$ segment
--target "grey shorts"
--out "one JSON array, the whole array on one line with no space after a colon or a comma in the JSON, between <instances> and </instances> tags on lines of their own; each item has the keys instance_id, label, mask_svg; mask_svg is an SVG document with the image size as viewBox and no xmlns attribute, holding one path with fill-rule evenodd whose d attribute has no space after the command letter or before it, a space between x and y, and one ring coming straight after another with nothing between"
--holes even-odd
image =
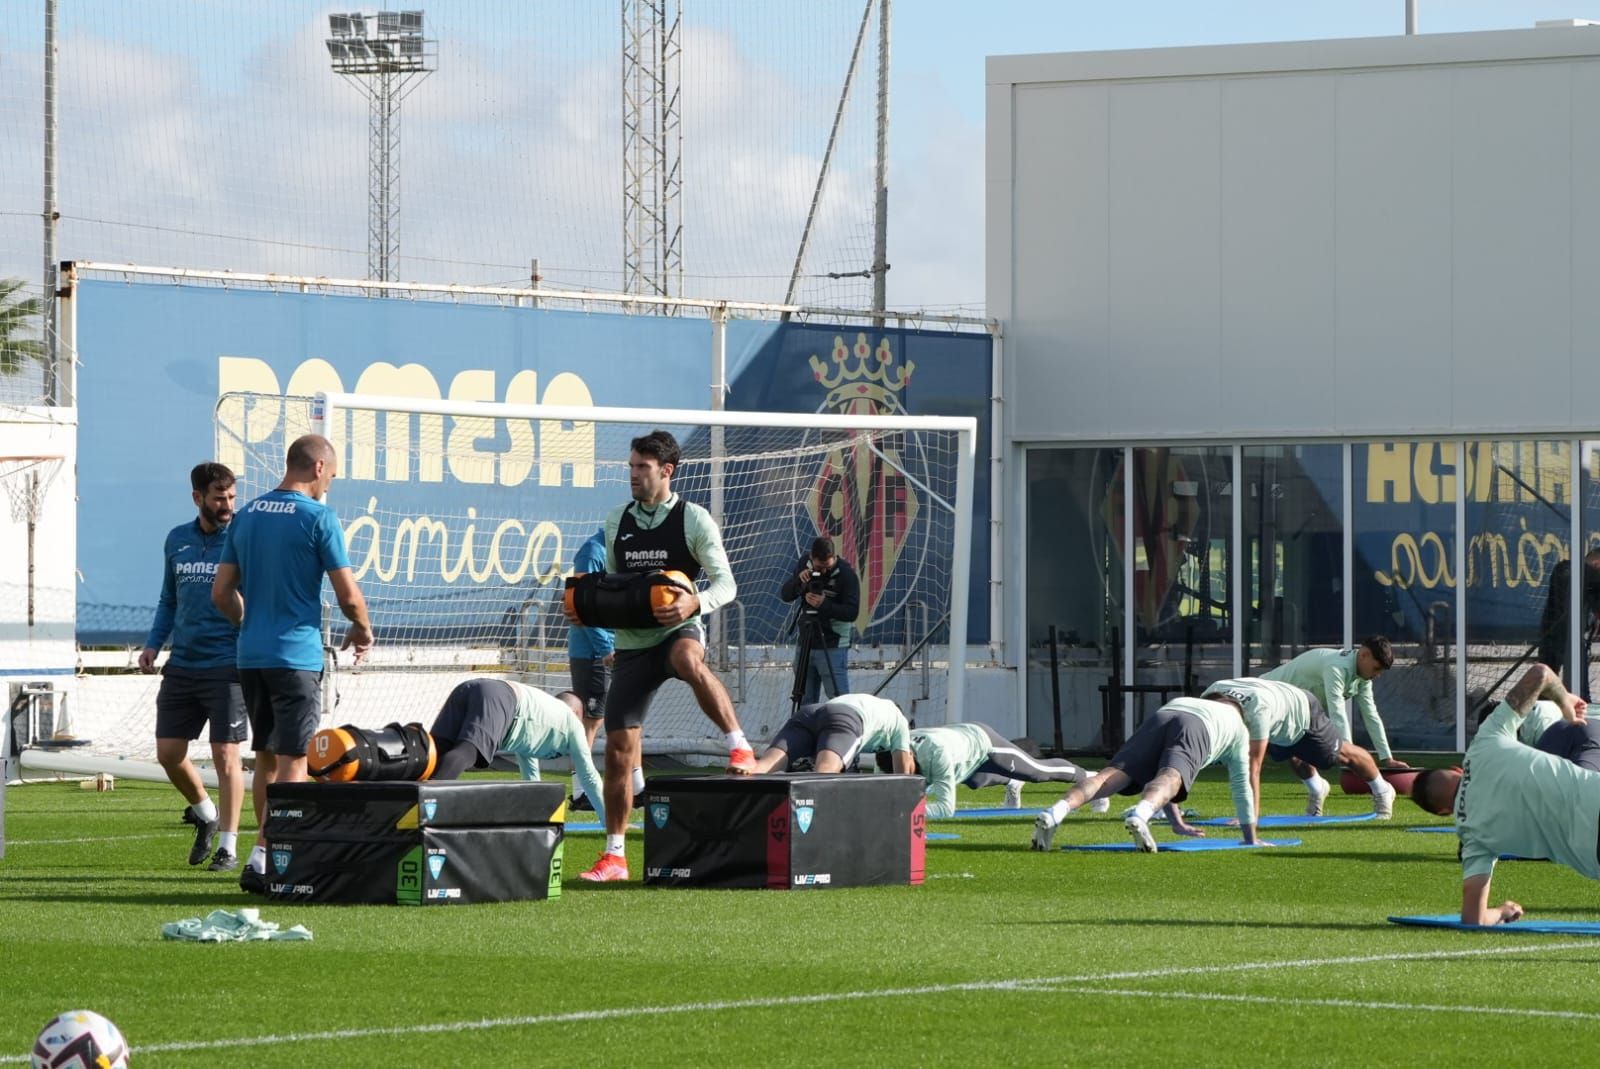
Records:
<instances>
[{"instance_id":1,"label":"grey shorts","mask_svg":"<svg viewBox=\"0 0 1600 1069\"><path fill-rule=\"evenodd\" d=\"M803 706L786 722L773 739L772 747L781 749L788 754L791 761L801 757L812 757L824 750L837 754L848 767L859 754L864 734L863 720L857 710L841 703L829 702Z\"/></svg>"},{"instance_id":2,"label":"grey shorts","mask_svg":"<svg viewBox=\"0 0 1600 1069\"><path fill-rule=\"evenodd\" d=\"M1342 740L1337 729L1315 696L1308 694L1310 709L1309 727L1305 734L1294 744L1287 746L1268 744L1268 754L1276 761L1285 761L1293 757L1320 769L1337 766Z\"/></svg>"},{"instance_id":3,"label":"grey shorts","mask_svg":"<svg viewBox=\"0 0 1600 1069\"><path fill-rule=\"evenodd\" d=\"M1172 768L1179 773L1182 785L1172 800L1182 801L1204 763L1211 744L1210 735L1203 721L1191 713L1164 707L1147 717L1107 764L1121 770L1130 778L1130 783L1118 793L1128 795L1138 794L1164 768Z\"/></svg>"},{"instance_id":4,"label":"grey shorts","mask_svg":"<svg viewBox=\"0 0 1600 1069\"><path fill-rule=\"evenodd\" d=\"M1536 748L1570 762L1590 771L1600 772L1600 721L1587 720L1576 723L1561 721L1547 728L1537 741Z\"/></svg>"},{"instance_id":5,"label":"grey shorts","mask_svg":"<svg viewBox=\"0 0 1600 1069\"><path fill-rule=\"evenodd\" d=\"M578 696L583 703L584 709L583 716L587 719L604 719L606 700L612 673L611 667L602 660L587 658L570 658L570 673L572 692Z\"/></svg>"},{"instance_id":6,"label":"grey shorts","mask_svg":"<svg viewBox=\"0 0 1600 1069\"><path fill-rule=\"evenodd\" d=\"M697 620L670 634L656 645L643 649L615 651L611 683L604 715L604 726L607 731L640 728L655 693L666 680L678 678L671 667L670 654L677 642L692 641L704 646L704 634Z\"/></svg>"},{"instance_id":7,"label":"grey shorts","mask_svg":"<svg viewBox=\"0 0 1600 1069\"><path fill-rule=\"evenodd\" d=\"M252 730L252 749L290 757L304 757L311 739L320 726L322 712L321 685L323 673L285 668L240 669L240 683Z\"/></svg>"},{"instance_id":8,"label":"grey shorts","mask_svg":"<svg viewBox=\"0 0 1600 1069\"><path fill-rule=\"evenodd\" d=\"M162 739L196 740L209 723L209 741L214 744L242 742L247 736L248 719L238 673L235 669L195 670L169 665L165 668L156 699L156 717L155 738Z\"/></svg>"},{"instance_id":9,"label":"grey shorts","mask_svg":"<svg viewBox=\"0 0 1600 1069\"><path fill-rule=\"evenodd\" d=\"M441 751L460 741L470 743L480 755L474 767L485 768L491 763L516 716L518 702L515 690L501 679L473 679L459 684L450 693L430 729Z\"/></svg>"}]
</instances>

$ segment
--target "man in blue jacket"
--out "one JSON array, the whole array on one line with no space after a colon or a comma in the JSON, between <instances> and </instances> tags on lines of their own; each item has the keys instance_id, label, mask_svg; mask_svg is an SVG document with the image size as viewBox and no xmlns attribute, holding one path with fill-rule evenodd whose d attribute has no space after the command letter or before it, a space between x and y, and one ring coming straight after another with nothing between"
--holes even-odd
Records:
<instances>
[{"instance_id":1,"label":"man in blue jacket","mask_svg":"<svg viewBox=\"0 0 1600 1069\"><path fill-rule=\"evenodd\" d=\"M591 751L605 714L605 701L609 686L615 643L613 632L609 629L571 625L568 631L568 647L571 690L583 703L582 730ZM606 548L605 533L602 527L580 545L574 556L573 574L606 572ZM580 780L573 778L574 809L595 809L594 800L587 797ZM642 768L633 771L634 794L638 797L643 791Z\"/></svg>"},{"instance_id":2,"label":"man in blue jacket","mask_svg":"<svg viewBox=\"0 0 1600 1069\"><path fill-rule=\"evenodd\" d=\"M235 475L222 464L207 462L191 470L192 499L199 515L169 531L163 548L163 579L156 614L137 665L142 673L153 674L161 647L172 640L156 701L157 758L171 782L188 804L184 819L197 828L188 859L189 865L201 865L216 847L209 871L229 871L237 867L237 834L243 791L240 744L246 736L247 718L236 665L237 627L212 605L211 589L235 506ZM189 745L207 726L218 782L219 807L211 800L189 755Z\"/></svg>"}]
</instances>

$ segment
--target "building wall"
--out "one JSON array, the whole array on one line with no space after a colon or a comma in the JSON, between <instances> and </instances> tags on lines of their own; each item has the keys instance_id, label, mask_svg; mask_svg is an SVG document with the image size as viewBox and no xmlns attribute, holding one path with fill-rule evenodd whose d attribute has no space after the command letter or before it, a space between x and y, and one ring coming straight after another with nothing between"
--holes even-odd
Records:
<instances>
[{"instance_id":1,"label":"building wall","mask_svg":"<svg viewBox=\"0 0 1600 1069\"><path fill-rule=\"evenodd\" d=\"M1592 357L1600 331L1586 296L1600 286L1600 214L1589 177L1600 172L1600 129L1590 103L1600 97L1600 33L1580 28L989 59L988 298L1006 333L1007 432L1013 441L1322 437L1593 430L1600 365Z\"/></svg>"}]
</instances>

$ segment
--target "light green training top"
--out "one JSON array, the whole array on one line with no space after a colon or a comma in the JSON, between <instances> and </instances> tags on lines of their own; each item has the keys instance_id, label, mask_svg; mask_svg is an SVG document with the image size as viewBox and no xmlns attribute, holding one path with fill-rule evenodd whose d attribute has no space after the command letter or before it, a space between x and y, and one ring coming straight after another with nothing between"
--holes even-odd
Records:
<instances>
[{"instance_id":1,"label":"light green training top","mask_svg":"<svg viewBox=\"0 0 1600 1069\"><path fill-rule=\"evenodd\" d=\"M1454 814L1460 840L1463 880L1491 874L1500 854L1557 861L1592 879L1600 879L1600 863L1595 855L1600 831L1600 775L1521 743L1516 734L1523 719L1503 701L1479 728L1465 756Z\"/></svg>"},{"instance_id":2,"label":"light green training top","mask_svg":"<svg viewBox=\"0 0 1600 1069\"><path fill-rule=\"evenodd\" d=\"M705 508L684 500L684 532L688 548L704 570L708 585L699 591L700 615L672 627L614 630L615 645L618 650L646 649L659 644L670 634L735 599L737 588L719 528ZM674 492L661 504L648 508L636 501L614 508L605 521L606 568L610 573L620 570L614 548L619 525L624 512L631 510L636 524L642 530L651 530L663 523L682 499Z\"/></svg>"},{"instance_id":3,"label":"light green training top","mask_svg":"<svg viewBox=\"0 0 1600 1069\"><path fill-rule=\"evenodd\" d=\"M1540 738L1548 728L1564 719L1559 704L1546 700L1537 700L1522 721L1517 732L1519 738L1525 745L1536 747Z\"/></svg>"},{"instance_id":4,"label":"light green training top","mask_svg":"<svg viewBox=\"0 0 1600 1069\"><path fill-rule=\"evenodd\" d=\"M1379 760L1391 760L1392 754L1383 722L1377 710L1371 681L1360 676L1356 667L1359 651L1355 649L1312 649L1263 674L1263 678L1289 683L1307 691L1316 697L1333 722L1343 741L1353 742L1353 731L1345 701L1353 700Z\"/></svg>"},{"instance_id":5,"label":"light green training top","mask_svg":"<svg viewBox=\"0 0 1600 1069\"><path fill-rule=\"evenodd\" d=\"M1310 728L1311 707L1308 693L1297 686L1264 678L1244 677L1218 681L1206 689L1202 697L1228 696L1241 704L1245 724L1250 741L1266 740L1275 745L1294 746Z\"/></svg>"},{"instance_id":6,"label":"light green training top","mask_svg":"<svg viewBox=\"0 0 1600 1069\"><path fill-rule=\"evenodd\" d=\"M828 703L847 706L859 714L863 723L863 734L860 752L910 751L910 726L896 703L869 694L853 693L830 699Z\"/></svg>"},{"instance_id":7,"label":"light green training top","mask_svg":"<svg viewBox=\"0 0 1600 1069\"><path fill-rule=\"evenodd\" d=\"M538 688L510 680L505 680L517 697L517 713L500 744L501 751L516 756L524 780L540 780L539 760L565 756L572 761L575 778L593 804L598 822L604 824L603 787L579 719L563 701Z\"/></svg>"},{"instance_id":8,"label":"light green training top","mask_svg":"<svg viewBox=\"0 0 1600 1069\"><path fill-rule=\"evenodd\" d=\"M1243 824L1255 824L1255 811L1249 775L1248 745L1249 741L1244 721L1237 710L1224 703L1195 698L1181 697L1169 701L1163 708L1193 715L1203 722L1211 743L1201 768L1220 763L1228 770L1230 788L1238 820Z\"/></svg>"},{"instance_id":9,"label":"light green training top","mask_svg":"<svg viewBox=\"0 0 1600 1069\"><path fill-rule=\"evenodd\" d=\"M929 818L948 818L956 812L956 789L958 784L966 780L990 754L993 744L980 726L965 723L910 731L909 747L915 757L919 773L926 779L928 800L926 813Z\"/></svg>"}]
</instances>

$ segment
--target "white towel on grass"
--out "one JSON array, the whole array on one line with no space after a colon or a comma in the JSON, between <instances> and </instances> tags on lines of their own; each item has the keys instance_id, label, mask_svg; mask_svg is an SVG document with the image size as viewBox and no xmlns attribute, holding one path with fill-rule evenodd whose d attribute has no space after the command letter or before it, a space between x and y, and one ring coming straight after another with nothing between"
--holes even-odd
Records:
<instances>
[{"instance_id":1,"label":"white towel on grass","mask_svg":"<svg viewBox=\"0 0 1600 1069\"><path fill-rule=\"evenodd\" d=\"M260 910L254 908L242 908L235 912L224 910L214 910L204 918L191 918L162 925L163 939L198 942L291 941L310 941L313 937L311 931L298 924L288 929L280 929L278 923L260 920Z\"/></svg>"}]
</instances>

